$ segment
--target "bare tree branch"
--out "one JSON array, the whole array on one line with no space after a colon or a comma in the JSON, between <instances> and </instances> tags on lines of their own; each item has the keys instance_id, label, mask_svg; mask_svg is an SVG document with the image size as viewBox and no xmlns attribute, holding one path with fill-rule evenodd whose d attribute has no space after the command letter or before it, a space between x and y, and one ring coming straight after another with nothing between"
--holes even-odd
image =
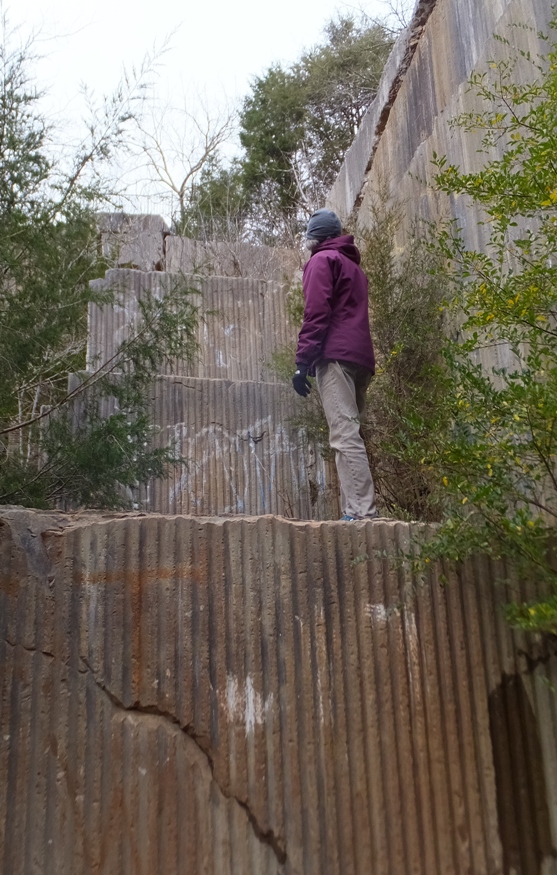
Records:
<instances>
[{"instance_id":1,"label":"bare tree branch","mask_svg":"<svg viewBox=\"0 0 557 875\"><path fill-rule=\"evenodd\" d=\"M196 179L211 159L217 156L221 146L230 140L235 128L235 113L229 106L212 113L198 96L187 103L185 97L182 106L176 108L168 104L152 108L149 114L136 121L136 146L145 160L146 177L143 181L145 189L151 191L161 183L173 202L177 204L180 215L184 213Z\"/></svg>"}]
</instances>

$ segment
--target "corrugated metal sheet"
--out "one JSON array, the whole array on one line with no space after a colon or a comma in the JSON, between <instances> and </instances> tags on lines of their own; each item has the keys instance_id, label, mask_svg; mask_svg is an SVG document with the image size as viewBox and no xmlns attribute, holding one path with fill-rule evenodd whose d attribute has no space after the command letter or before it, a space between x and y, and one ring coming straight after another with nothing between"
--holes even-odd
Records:
<instances>
[{"instance_id":1,"label":"corrugated metal sheet","mask_svg":"<svg viewBox=\"0 0 557 875\"><path fill-rule=\"evenodd\" d=\"M198 335L200 354L193 366L183 362L169 362L164 372L211 378L276 381L276 377L269 365L275 351L295 341L297 334L287 317L285 305L286 287L280 283L230 277L189 277L176 274L119 269L108 270L104 278L93 282L92 287L100 293L109 289L118 291L118 302L114 305L90 305L87 368L92 369L113 356L122 342L127 339L139 315L138 301L147 290L159 297L176 284L200 291L194 298L201 308Z\"/></svg>"},{"instance_id":2,"label":"corrugated metal sheet","mask_svg":"<svg viewBox=\"0 0 557 875\"><path fill-rule=\"evenodd\" d=\"M411 527L403 523L295 523L271 517L223 520L176 517L55 519L13 510L2 519L1 609L0 862L2 875L87 873L217 875L284 873L302 875L545 875L555 872L557 837L557 696L557 660L539 643L510 632L500 611L507 592L492 583L503 570L477 558L445 587L433 575L426 581L414 580L389 560L399 547L407 548Z\"/></svg>"}]
</instances>

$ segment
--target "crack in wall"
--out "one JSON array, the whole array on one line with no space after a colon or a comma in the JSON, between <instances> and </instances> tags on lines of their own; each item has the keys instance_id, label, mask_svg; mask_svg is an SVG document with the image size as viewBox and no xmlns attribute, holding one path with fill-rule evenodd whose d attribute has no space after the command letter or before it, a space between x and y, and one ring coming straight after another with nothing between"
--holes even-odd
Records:
<instances>
[{"instance_id":1,"label":"crack in wall","mask_svg":"<svg viewBox=\"0 0 557 875\"><path fill-rule=\"evenodd\" d=\"M126 706L105 684L98 680L94 671L85 658L80 657L95 684L108 698L114 707L129 713L145 714L158 717L172 724L192 740L207 760L213 780L224 798L232 800L242 808L247 816L256 838L270 847L280 865L284 865L287 858L286 850L272 830L265 831L260 826L256 816L252 811L247 803L240 799L232 793L228 792L220 785L215 776L214 762L209 749L195 731L192 724L181 724L177 717L172 713L153 705L145 706L138 699L130 706Z\"/></svg>"},{"instance_id":2,"label":"crack in wall","mask_svg":"<svg viewBox=\"0 0 557 875\"><path fill-rule=\"evenodd\" d=\"M245 812L257 840L269 846L273 852L279 864L284 865L287 859L286 850L275 834L273 830L264 831L248 804L223 788L215 777L214 761L208 748L197 734L191 724L183 725L173 713L154 706L146 706L141 704L139 700L135 701L131 706L127 706L101 681L97 678L94 670L85 657L79 656L80 662L84 667L77 669L79 673L89 675L97 688L104 694L115 708L126 713L141 714L157 717L177 728L193 742L206 759L211 773L211 778L224 798L232 800ZM35 647L30 647L18 642L13 642L4 636L3 642L13 649L19 648L32 655L37 654L54 661L59 662L67 668L73 668L65 660L61 660L52 652Z\"/></svg>"},{"instance_id":3,"label":"crack in wall","mask_svg":"<svg viewBox=\"0 0 557 875\"><path fill-rule=\"evenodd\" d=\"M355 137L344 157L343 163L326 199L327 205L334 209L346 219L361 208L374 159L389 118L414 57L430 15L438 4L438 0L418 0L410 23L398 36L383 70L376 96L370 105Z\"/></svg>"},{"instance_id":4,"label":"crack in wall","mask_svg":"<svg viewBox=\"0 0 557 875\"><path fill-rule=\"evenodd\" d=\"M19 647L28 653L33 654L38 653L43 656L60 662L60 660L51 652L35 647L30 647L25 645L20 642L13 642L5 637L1 640L12 649L15 649ZM61 663L69 667L67 663L61 660Z\"/></svg>"}]
</instances>

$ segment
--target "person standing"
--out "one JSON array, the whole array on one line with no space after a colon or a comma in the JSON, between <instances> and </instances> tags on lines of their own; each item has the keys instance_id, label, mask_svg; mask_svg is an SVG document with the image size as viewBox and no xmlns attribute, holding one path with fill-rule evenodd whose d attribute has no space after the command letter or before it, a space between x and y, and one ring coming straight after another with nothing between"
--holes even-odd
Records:
<instances>
[{"instance_id":1,"label":"person standing","mask_svg":"<svg viewBox=\"0 0 557 875\"><path fill-rule=\"evenodd\" d=\"M365 406L366 391L376 368L368 314L368 281L360 266L360 254L351 235L343 235L340 219L332 210L320 209L313 213L308 224L305 237L311 255L304 268L303 287L305 302L303 322L299 335L296 356L296 371L292 379L293 389L304 398L312 389L307 376L315 376L328 425L330 446L334 451L341 492L342 521L374 519L378 517L374 486L360 425Z\"/></svg>"}]
</instances>

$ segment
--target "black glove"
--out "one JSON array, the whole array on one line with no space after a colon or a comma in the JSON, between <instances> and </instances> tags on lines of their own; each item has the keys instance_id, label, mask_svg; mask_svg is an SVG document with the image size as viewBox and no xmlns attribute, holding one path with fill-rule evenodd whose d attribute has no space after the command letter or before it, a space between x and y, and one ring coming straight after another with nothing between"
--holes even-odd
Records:
<instances>
[{"instance_id":1,"label":"black glove","mask_svg":"<svg viewBox=\"0 0 557 875\"><path fill-rule=\"evenodd\" d=\"M298 365L295 374L292 379L292 384L295 391L302 397L307 397L311 390L311 385L307 377L308 369L305 365Z\"/></svg>"}]
</instances>

